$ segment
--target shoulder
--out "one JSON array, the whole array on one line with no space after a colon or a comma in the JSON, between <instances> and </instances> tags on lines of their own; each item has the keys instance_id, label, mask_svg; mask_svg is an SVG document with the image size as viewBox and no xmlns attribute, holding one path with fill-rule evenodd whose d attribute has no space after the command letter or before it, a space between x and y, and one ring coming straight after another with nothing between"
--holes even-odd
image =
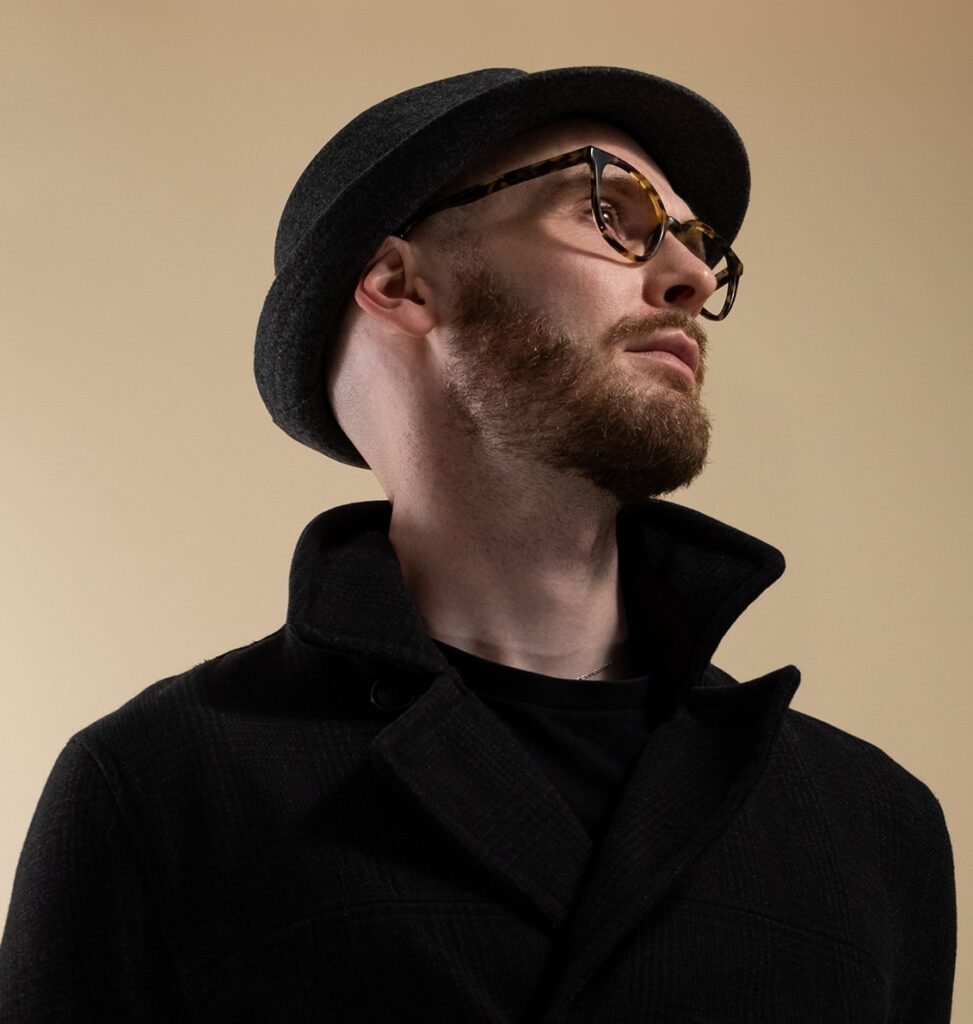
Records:
<instances>
[{"instance_id":1,"label":"shoulder","mask_svg":"<svg viewBox=\"0 0 973 1024\"><path fill-rule=\"evenodd\" d=\"M156 734L164 733L171 727L185 726L187 714L192 718L205 717L208 706L228 683L243 690L279 663L282 652L279 630L268 636L209 658L181 672L158 680L147 686L120 706L81 729L72 739L83 745L118 742L124 742L127 737L138 735L143 738L146 729Z\"/></svg>"},{"instance_id":2,"label":"shoulder","mask_svg":"<svg viewBox=\"0 0 973 1024\"><path fill-rule=\"evenodd\" d=\"M782 726L782 736L788 744L794 757L815 774L821 784L836 792L855 793L868 797L876 812L894 805L896 816L901 820L919 824L942 820L942 811L938 800L928 785L875 743L813 716L790 708Z\"/></svg>"},{"instance_id":3,"label":"shoulder","mask_svg":"<svg viewBox=\"0 0 973 1024\"><path fill-rule=\"evenodd\" d=\"M819 820L844 837L848 856L883 864L886 881L899 893L912 892L911 900L938 898L952 886L953 858L951 841L943 808L929 785L876 744L808 714L789 709L782 724L780 764L803 781L804 793L816 803Z\"/></svg>"},{"instance_id":4,"label":"shoulder","mask_svg":"<svg viewBox=\"0 0 973 1024\"><path fill-rule=\"evenodd\" d=\"M241 723L274 721L276 702L284 706L303 678L283 627L262 638L207 659L183 671L151 683L119 707L82 728L70 738L67 745L82 748L111 783L122 775L137 777L148 785L153 778L163 779L205 769L207 762L232 753L232 738L240 732Z\"/></svg>"},{"instance_id":5,"label":"shoulder","mask_svg":"<svg viewBox=\"0 0 973 1024\"><path fill-rule=\"evenodd\" d=\"M946 835L944 815L939 800L927 784L877 744L830 723L789 707L783 718L773 757L776 774L802 781L803 791L815 793L822 804L860 817L860 823L922 835ZM732 676L715 666L709 666L707 684L714 686L740 685Z\"/></svg>"},{"instance_id":6,"label":"shoulder","mask_svg":"<svg viewBox=\"0 0 973 1024\"><path fill-rule=\"evenodd\" d=\"M284 626L263 638L225 652L148 686L115 710L84 727L68 740L88 754L120 801L128 799L144 804L175 801L180 792L189 800L199 800L222 785L230 788L265 782L303 759L297 752L306 748L317 757L341 761L340 750L357 748L371 718L366 707L354 715L356 689L347 683L360 668L352 658L337 651L308 647ZM351 747L331 742L353 732Z\"/></svg>"}]
</instances>

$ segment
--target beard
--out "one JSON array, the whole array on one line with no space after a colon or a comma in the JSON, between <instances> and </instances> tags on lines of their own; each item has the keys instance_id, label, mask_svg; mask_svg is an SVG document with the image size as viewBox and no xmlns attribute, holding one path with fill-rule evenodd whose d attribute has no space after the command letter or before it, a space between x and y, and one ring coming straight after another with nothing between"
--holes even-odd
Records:
<instances>
[{"instance_id":1,"label":"beard","mask_svg":"<svg viewBox=\"0 0 973 1024\"><path fill-rule=\"evenodd\" d=\"M692 482L705 466L712 424L699 396L704 374L705 333L694 319L677 310L620 319L601 338L571 334L556 327L544 310L531 308L513 295L482 263L467 263L454 269L458 295L445 378L445 398L461 427L483 449L500 457L532 460L550 469L573 472L614 497L622 508L674 491ZM695 383L677 369L648 356L614 357L628 339L644 338L660 328L678 328L697 341L701 353Z\"/></svg>"}]
</instances>

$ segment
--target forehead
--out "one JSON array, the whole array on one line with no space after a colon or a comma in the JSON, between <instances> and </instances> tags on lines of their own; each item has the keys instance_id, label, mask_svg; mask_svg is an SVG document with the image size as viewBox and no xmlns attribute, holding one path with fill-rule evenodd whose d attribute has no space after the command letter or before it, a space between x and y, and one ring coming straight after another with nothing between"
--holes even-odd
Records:
<instances>
[{"instance_id":1,"label":"forehead","mask_svg":"<svg viewBox=\"0 0 973 1024\"><path fill-rule=\"evenodd\" d=\"M636 140L616 126L594 119L572 117L560 119L519 134L491 149L467 169L459 180L451 184L449 192L499 176L507 171L588 145L595 145L624 159L643 173L658 190L667 209L679 219L690 219L693 215L690 207L675 191L662 170Z\"/></svg>"}]
</instances>

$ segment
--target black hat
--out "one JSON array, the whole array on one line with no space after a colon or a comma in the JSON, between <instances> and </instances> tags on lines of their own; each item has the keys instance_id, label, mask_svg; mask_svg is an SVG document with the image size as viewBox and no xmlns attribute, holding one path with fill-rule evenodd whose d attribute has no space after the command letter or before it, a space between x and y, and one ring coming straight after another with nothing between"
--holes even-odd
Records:
<instances>
[{"instance_id":1,"label":"black hat","mask_svg":"<svg viewBox=\"0 0 973 1024\"><path fill-rule=\"evenodd\" d=\"M576 67L529 73L516 69L485 69L418 86L371 106L339 131L312 160L291 191L279 222L275 251L276 276L264 302L256 334L254 370L259 391L275 423L300 442L342 462L367 468L367 464L337 423L329 404L324 369L342 311L367 261L388 235L401 228L428 199L485 151L517 133L564 116L590 116L619 126L641 145L698 215L731 243L740 228L749 198L749 167L743 144L727 118L704 98L673 82L634 70L604 67Z\"/></svg>"}]
</instances>

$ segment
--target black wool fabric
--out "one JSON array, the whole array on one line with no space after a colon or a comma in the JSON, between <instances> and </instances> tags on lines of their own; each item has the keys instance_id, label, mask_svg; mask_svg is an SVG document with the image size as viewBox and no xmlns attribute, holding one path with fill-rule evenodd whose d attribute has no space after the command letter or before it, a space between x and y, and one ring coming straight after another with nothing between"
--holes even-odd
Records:
<instances>
[{"instance_id":1,"label":"black wool fabric","mask_svg":"<svg viewBox=\"0 0 973 1024\"><path fill-rule=\"evenodd\" d=\"M730 527L669 502L653 501L619 515L617 532L622 586L644 694L668 693L672 703L644 725L641 747L619 752L616 781L604 775L605 819L589 832L562 759L544 760L526 718L516 727L500 708L507 672L464 673L429 636L407 591L389 535L390 504L360 502L323 512L304 529L293 557L287 622L270 635L153 684L70 739L52 769L24 843L0 950L0 1019L6 1024L53 1022L414 1022L616 1024L648 1021L687 1024L944 1024L949 1020L955 955L956 909L951 843L941 808L930 788L874 745L789 707L800 678L792 666L740 684L710 662L733 619L784 571L779 551ZM520 691L536 702L557 680L542 679ZM882 691L864 666L860 685Z\"/></svg>"}]
</instances>

